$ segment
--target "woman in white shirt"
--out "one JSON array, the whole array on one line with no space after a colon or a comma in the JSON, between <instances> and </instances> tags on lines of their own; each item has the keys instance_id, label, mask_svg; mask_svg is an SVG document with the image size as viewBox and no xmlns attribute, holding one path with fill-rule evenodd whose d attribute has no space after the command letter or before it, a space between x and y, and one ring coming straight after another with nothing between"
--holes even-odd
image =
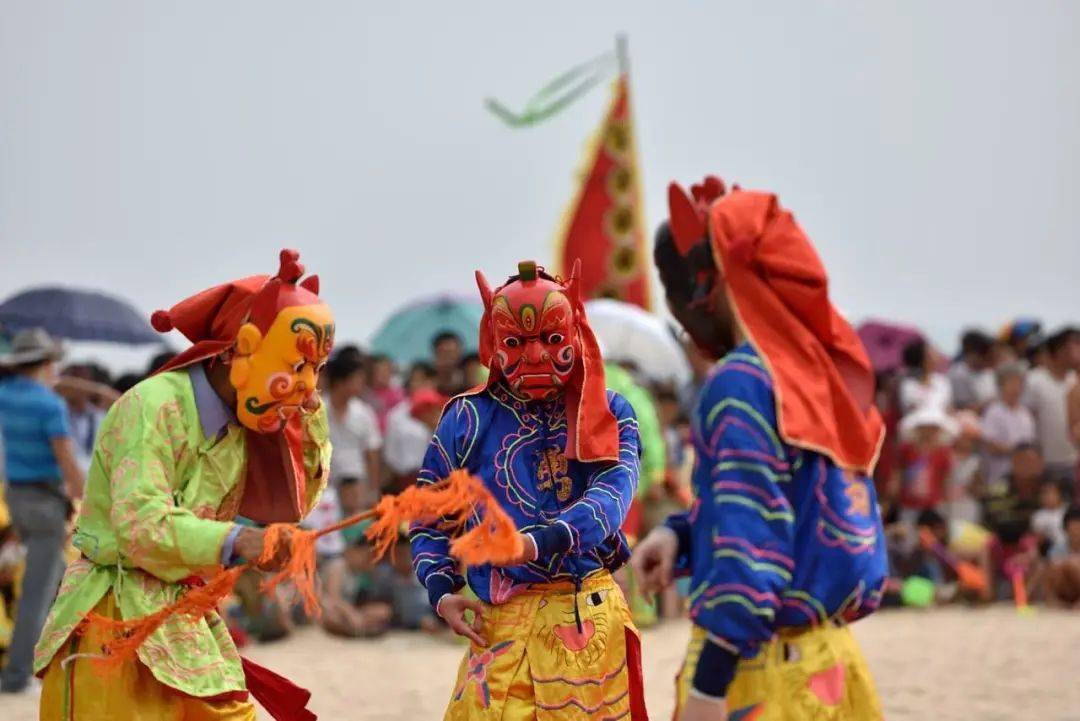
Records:
<instances>
[{"instance_id":1,"label":"woman in white shirt","mask_svg":"<svg viewBox=\"0 0 1080 721\"><path fill-rule=\"evenodd\" d=\"M334 483L343 478L352 477L359 479L363 489L362 495L365 503L376 503L381 492L381 466L380 453L383 442L376 415L372 408L359 398L365 386L365 369L362 361L348 354L338 354L326 366L327 387L323 398L326 403L330 438L333 449L331 457L330 480Z\"/></svg>"},{"instance_id":2,"label":"woman in white shirt","mask_svg":"<svg viewBox=\"0 0 1080 721\"><path fill-rule=\"evenodd\" d=\"M952 407L952 387L947 377L936 370L938 358L936 353L920 338L910 343L903 351L903 363L911 371L911 376L901 382L899 393L901 410L904 415L919 409L933 407L948 413Z\"/></svg>"}]
</instances>

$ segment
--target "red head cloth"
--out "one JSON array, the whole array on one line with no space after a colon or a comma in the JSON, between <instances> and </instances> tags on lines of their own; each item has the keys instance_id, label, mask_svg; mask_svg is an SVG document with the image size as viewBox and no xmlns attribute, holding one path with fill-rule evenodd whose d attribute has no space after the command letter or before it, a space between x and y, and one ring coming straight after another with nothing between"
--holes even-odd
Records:
<instances>
[{"instance_id":1,"label":"red head cloth","mask_svg":"<svg viewBox=\"0 0 1080 721\"><path fill-rule=\"evenodd\" d=\"M311 276L298 283L304 272L297 250L284 249L279 253L279 272L273 276L251 276L207 289L178 303L167 311L159 310L152 315L151 324L162 334L176 328L194 344L179 354L157 371L159 373L186 367L218 355L234 346L241 327L250 321L265 335L280 311L289 307L319 304L319 284L317 276ZM307 483L303 462L302 434L299 416L294 415L278 433L258 433L246 429L248 460L240 509L241 515L259 522L296 522L300 520Z\"/></svg>"},{"instance_id":2,"label":"red head cloth","mask_svg":"<svg viewBox=\"0 0 1080 721\"><path fill-rule=\"evenodd\" d=\"M164 333L177 329L194 344L164 365L158 372L181 368L217 355L230 348L235 341L240 328L246 322L251 321L265 334L280 310L287 307L319 303L319 276L310 276L297 284L304 271L297 250L285 249L279 253L280 266L276 276L256 275L225 283L203 291L178 303L167 311L159 310L151 316L151 323L158 332Z\"/></svg>"},{"instance_id":3,"label":"red head cloth","mask_svg":"<svg viewBox=\"0 0 1080 721\"><path fill-rule=\"evenodd\" d=\"M871 472L883 435L883 422L874 404L874 375L867 354L856 333L830 302L826 272L813 246L790 212L781 208L776 197L768 193L737 190L705 200L708 204L707 220L713 253L720 266L729 298L742 328L767 365L775 384L780 434L790 444L826 454L842 468Z\"/></svg>"},{"instance_id":4,"label":"red head cloth","mask_svg":"<svg viewBox=\"0 0 1080 721\"><path fill-rule=\"evenodd\" d=\"M480 270L475 273L485 310L480 323L479 353L481 361L490 369L487 382L463 395L474 395L503 380L503 374L495 346L496 322L493 311L500 298L555 291L565 295L572 310L571 322L574 364L563 388L568 420L566 457L586 462L618 459L619 443L617 422L608 405L603 364L598 342L587 320L577 281L579 263L575 263L570 279L565 282L549 275L531 261L523 261L519 266L519 275L511 277L506 283L493 291Z\"/></svg>"}]
</instances>

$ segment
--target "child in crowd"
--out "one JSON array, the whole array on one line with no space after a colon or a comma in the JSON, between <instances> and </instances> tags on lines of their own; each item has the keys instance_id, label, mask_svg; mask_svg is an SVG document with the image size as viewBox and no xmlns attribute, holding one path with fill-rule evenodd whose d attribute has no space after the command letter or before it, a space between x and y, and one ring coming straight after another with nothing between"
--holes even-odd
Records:
<instances>
[{"instance_id":1,"label":"child in crowd","mask_svg":"<svg viewBox=\"0 0 1080 721\"><path fill-rule=\"evenodd\" d=\"M373 568L371 553L363 539L345 547L340 556L324 561L319 570L321 579L320 600L322 607L321 626L331 635L353 638L369 638L379 636L389 629L394 612L391 603L374 600L363 600L361 596Z\"/></svg>"},{"instance_id":2,"label":"child in crowd","mask_svg":"<svg viewBox=\"0 0 1080 721\"><path fill-rule=\"evenodd\" d=\"M437 376L435 368L432 364L421 361L415 363L410 367L405 379L404 388L406 395L410 396L417 391L426 388L435 389L437 384Z\"/></svg>"},{"instance_id":3,"label":"child in crowd","mask_svg":"<svg viewBox=\"0 0 1080 721\"><path fill-rule=\"evenodd\" d=\"M920 537L919 549L916 553L912 575L920 575L934 581L938 587L936 597L939 602L946 603L954 600L989 601L994 597L989 581L992 577L992 538L986 530L964 519L948 520L934 510L927 510L920 514L917 524ZM987 582L982 588L964 582L964 578L958 572L959 565L972 565ZM932 542L937 544L936 548L931 546Z\"/></svg>"},{"instance_id":4,"label":"child in crowd","mask_svg":"<svg viewBox=\"0 0 1080 721\"><path fill-rule=\"evenodd\" d=\"M909 374L901 383L899 389L899 399L902 412L908 414L925 408L934 408L944 412L950 411L953 405L951 384L946 376L938 371L941 361L939 354L921 338L908 343L903 352L903 362Z\"/></svg>"},{"instance_id":5,"label":"child in crowd","mask_svg":"<svg viewBox=\"0 0 1080 721\"><path fill-rule=\"evenodd\" d=\"M953 462L950 442L955 433L956 425L941 408L934 404L928 404L909 414L901 421L900 430L902 443L899 449L899 466L892 486L899 491L900 510L900 520L909 526L913 526L919 514L924 511L941 508L946 496L946 482L952 471Z\"/></svg>"},{"instance_id":6,"label":"child in crowd","mask_svg":"<svg viewBox=\"0 0 1080 721\"><path fill-rule=\"evenodd\" d=\"M374 566L370 565L370 550L362 540L354 545L351 556L350 569L355 574L364 574L356 602L361 605L382 604L391 609L390 621L395 628L433 632L441 629L442 625L429 604L426 590L419 584L412 570L410 549L407 540L402 536L390 557ZM367 565L363 565L363 551L366 551Z\"/></svg>"},{"instance_id":7,"label":"child in crowd","mask_svg":"<svg viewBox=\"0 0 1080 721\"><path fill-rule=\"evenodd\" d=\"M983 517L985 525L996 536L993 552L993 568L1004 582L1020 572L1028 583L1034 580L1039 568L1038 539L1031 531L1033 515L1040 509L1040 490L1045 479L1045 465L1038 447L1032 444L1022 444L1013 451L1011 470L1007 477L989 485L983 499Z\"/></svg>"},{"instance_id":8,"label":"child in crowd","mask_svg":"<svg viewBox=\"0 0 1080 721\"><path fill-rule=\"evenodd\" d=\"M1019 444L1035 442L1035 422L1032 413L1022 402L1024 390L1024 368L1016 363L1002 367L997 374L999 398L990 403L983 415L982 422L983 438L986 456L986 476L988 481L995 482L1007 475L1011 467L1011 454Z\"/></svg>"},{"instance_id":9,"label":"child in crowd","mask_svg":"<svg viewBox=\"0 0 1080 721\"><path fill-rule=\"evenodd\" d=\"M367 365L367 388L363 399L374 409L381 431L385 434L388 414L395 406L405 400L407 394L395 378L396 368L392 359L385 355L377 354L369 357Z\"/></svg>"},{"instance_id":10,"label":"child in crowd","mask_svg":"<svg viewBox=\"0 0 1080 721\"><path fill-rule=\"evenodd\" d=\"M1044 578L1043 588L1045 600L1048 605L1069 608L1080 608L1080 507L1074 506L1063 514L1062 523L1064 542L1051 550Z\"/></svg>"},{"instance_id":11,"label":"child in crowd","mask_svg":"<svg viewBox=\"0 0 1080 721\"><path fill-rule=\"evenodd\" d=\"M1067 542L1064 521L1067 508L1060 484L1052 479L1045 479L1042 483L1039 496L1040 508L1032 514L1031 523L1031 531L1039 538L1041 547L1048 553L1053 549L1063 547Z\"/></svg>"},{"instance_id":12,"label":"child in crowd","mask_svg":"<svg viewBox=\"0 0 1080 721\"><path fill-rule=\"evenodd\" d=\"M977 524L980 520L980 508L978 500L983 484L982 458L980 453L981 431L978 418L972 411L961 411L953 417L960 431L953 444L951 468L946 489L948 518L951 522L960 521Z\"/></svg>"}]
</instances>

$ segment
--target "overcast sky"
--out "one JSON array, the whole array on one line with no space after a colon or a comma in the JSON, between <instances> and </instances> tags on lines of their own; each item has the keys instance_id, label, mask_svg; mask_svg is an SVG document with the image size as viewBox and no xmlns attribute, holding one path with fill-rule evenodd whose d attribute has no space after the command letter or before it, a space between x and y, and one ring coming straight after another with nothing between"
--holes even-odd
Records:
<instances>
[{"instance_id":1,"label":"overcast sky","mask_svg":"<svg viewBox=\"0 0 1080 721\"><path fill-rule=\"evenodd\" d=\"M339 316L339 339L366 339L390 310L415 295L443 289L473 293L472 270L480 266L492 279L509 274L520 257L550 260L552 234L573 188L573 171L608 98L602 88L541 127L511 131L482 110L482 98L492 94L516 107L555 74L610 47L617 31L629 33L635 110L650 226L662 219L668 180L694 181L707 172L778 193L812 236L829 268L835 300L852 318L881 317L917 323L945 343L971 321L995 328L1015 314L1034 314L1053 324L1080 316L1080 5L1066 0L691 2L307 2L193 0L182 2L0 0L0 297L38 283L108 288L149 312L223 279L275 269L278 248L296 246Z\"/></svg>"}]
</instances>

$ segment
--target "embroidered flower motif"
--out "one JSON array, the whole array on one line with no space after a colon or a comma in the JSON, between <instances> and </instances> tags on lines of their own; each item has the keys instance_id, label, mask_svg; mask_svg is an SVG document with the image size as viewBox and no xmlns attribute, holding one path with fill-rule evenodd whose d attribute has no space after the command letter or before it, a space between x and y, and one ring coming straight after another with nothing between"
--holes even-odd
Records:
<instances>
[{"instance_id":1,"label":"embroidered flower motif","mask_svg":"<svg viewBox=\"0 0 1080 721\"><path fill-rule=\"evenodd\" d=\"M470 653L465 677L454 693L454 700L459 701L470 684L475 682L478 701L484 710L490 706L491 694L487 679L489 666L496 658L506 652L513 645L514 641L510 640L495 645L478 653Z\"/></svg>"}]
</instances>

